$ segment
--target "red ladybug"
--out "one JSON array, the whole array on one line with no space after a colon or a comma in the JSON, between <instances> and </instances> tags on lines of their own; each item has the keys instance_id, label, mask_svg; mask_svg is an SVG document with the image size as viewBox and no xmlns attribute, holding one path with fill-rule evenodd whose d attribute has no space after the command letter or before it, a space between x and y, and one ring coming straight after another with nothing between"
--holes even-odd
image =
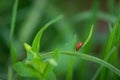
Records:
<instances>
[{"instance_id":1,"label":"red ladybug","mask_svg":"<svg viewBox=\"0 0 120 80\"><path fill-rule=\"evenodd\" d=\"M83 43L82 42L78 42L80 43L77 43L76 47L76 51L77 51L82 47Z\"/></svg>"}]
</instances>

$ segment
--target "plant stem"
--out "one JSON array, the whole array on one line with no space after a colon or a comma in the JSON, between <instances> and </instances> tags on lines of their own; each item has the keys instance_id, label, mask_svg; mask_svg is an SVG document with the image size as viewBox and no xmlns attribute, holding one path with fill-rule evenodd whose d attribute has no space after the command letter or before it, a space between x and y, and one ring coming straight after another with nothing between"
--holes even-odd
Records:
<instances>
[{"instance_id":1,"label":"plant stem","mask_svg":"<svg viewBox=\"0 0 120 80\"><path fill-rule=\"evenodd\" d=\"M15 0L15 2L13 8L12 16L11 23L11 27L10 36L10 40L12 40L13 34L15 28L15 24L17 12L18 2L18 0Z\"/></svg>"},{"instance_id":2,"label":"plant stem","mask_svg":"<svg viewBox=\"0 0 120 80\"><path fill-rule=\"evenodd\" d=\"M12 77L12 70L11 66L8 66L8 80L13 80Z\"/></svg>"},{"instance_id":3,"label":"plant stem","mask_svg":"<svg viewBox=\"0 0 120 80\"><path fill-rule=\"evenodd\" d=\"M68 68L66 80L72 80L73 76L72 77L73 73L74 61L75 61L74 56L71 56L70 63L69 62Z\"/></svg>"},{"instance_id":4,"label":"plant stem","mask_svg":"<svg viewBox=\"0 0 120 80\"><path fill-rule=\"evenodd\" d=\"M107 68L119 76L120 76L120 70L115 67L107 62L103 60L93 56L81 53L75 52L59 52L62 54L68 55L77 56L84 60L89 61L91 61L99 64ZM44 55L41 56L46 57L48 55L53 55L53 52L49 52Z\"/></svg>"},{"instance_id":5,"label":"plant stem","mask_svg":"<svg viewBox=\"0 0 120 80\"><path fill-rule=\"evenodd\" d=\"M120 70L117 69L117 68L103 60L96 57L84 54L80 53L66 52L62 52L62 54L70 55L75 56L79 56L81 59L94 62L102 65L112 71L119 76L120 76Z\"/></svg>"},{"instance_id":6,"label":"plant stem","mask_svg":"<svg viewBox=\"0 0 120 80\"><path fill-rule=\"evenodd\" d=\"M13 7L12 16L11 23L10 28L11 26L10 35L10 55L12 63L13 66L13 62L14 64L17 60L17 58L15 52L13 41L13 35L15 27L16 16L17 14L18 0L15 0ZM8 67L8 80L14 80L12 79L13 73L12 66L10 64Z\"/></svg>"}]
</instances>

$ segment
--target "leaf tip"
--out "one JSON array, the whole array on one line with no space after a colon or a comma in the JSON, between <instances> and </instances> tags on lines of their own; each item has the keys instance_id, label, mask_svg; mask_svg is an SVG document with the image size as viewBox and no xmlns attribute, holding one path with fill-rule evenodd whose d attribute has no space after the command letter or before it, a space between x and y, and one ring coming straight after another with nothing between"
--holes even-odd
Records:
<instances>
[{"instance_id":1,"label":"leaf tip","mask_svg":"<svg viewBox=\"0 0 120 80\"><path fill-rule=\"evenodd\" d=\"M32 48L29 44L25 43L24 42L24 46L26 50L26 51L30 51Z\"/></svg>"}]
</instances>

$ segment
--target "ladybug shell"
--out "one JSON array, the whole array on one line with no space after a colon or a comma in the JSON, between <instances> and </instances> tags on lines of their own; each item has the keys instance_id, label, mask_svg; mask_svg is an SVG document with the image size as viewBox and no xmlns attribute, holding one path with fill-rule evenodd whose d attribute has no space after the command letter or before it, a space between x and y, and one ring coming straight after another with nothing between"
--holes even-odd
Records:
<instances>
[{"instance_id":1,"label":"ladybug shell","mask_svg":"<svg viewBox=\"0 0 120 80\"><path fill-rule=\"evenodd\" d=\"M77 43L76 47L76 51L77 51L82 47L83 43L82 42L78 42L80 43Z\"/></svg>"}]
</instances>

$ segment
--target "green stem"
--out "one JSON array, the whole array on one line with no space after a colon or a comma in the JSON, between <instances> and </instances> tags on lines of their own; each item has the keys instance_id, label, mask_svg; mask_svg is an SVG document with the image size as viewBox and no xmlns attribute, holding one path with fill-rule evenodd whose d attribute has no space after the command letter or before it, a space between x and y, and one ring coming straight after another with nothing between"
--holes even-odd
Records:
<instances>
[{"instance_id":1,"label":"green stem","mask_svg":"<svg viewBox=\"0 0 120 80\"><path fill-rule=\"evenodd\" d=\"M73 73L74 61L75 61L74 56L71 56L70 62L68 66L67 77L66 75L66 80L72 80L73 76L72 77Z\"/></svg>"},{"instance_id":2,"label":"green stem","mask_svg":"<svg viewBox=\"0 0 120 80\"><path fill-rule=\"evenodd\" d=\"M17 58L15 52L13 40L13 35L15 27L16 16L17 14L18 0L15 0L13 7L12 16L11 23L10 28L11 26L10 35L10 55L12 63L13 66L13 62L14 64L17 60ZM13 71L11 65L8 67L8 80L14 80L12 79L13 73Z\"/></svg>"},{"instance_id":3,"label":"green stem","mask_svg":"<svg viewBox=\"0 0 120 80\"><path fill-rule=\"evenodd\" d=\"M15 27L16 16L17 14L18 0L15 0L13 7L12 15L11 24L10 37L10 55L12 63L12 64L16 62L17 61L17 57L15 51L14 43L13 39L13 35Z\"/></svg>"},{"instance_id":4,"label":"green stem","mask_svg":"<svg viewBox=\"0 0 120 80\"><path fill-rule=\"evenodd\" d=\"M70 55L75 56L79 56L81 59L94 62L99 64L102 65L110 70L119 76L120 76L120 70L117 69L117 68L103 60L96 57L84 54L80 53L66 52L62 52L62 54Z\"/></svg>"},{"instance_id":5,"label":"green stem","mask_svg":"<svg viewBox=\"0 0 120 80\"><path fill-rule=\"evenodd\" d=\"M18 0L15 0L15 2L13 8L12 16L11 23L11 27L10 36L10 40L12 40L13 33L15 28L15 24L17 12L18 2Z\"/></svg>"},{"instance_id":6,"label":"green stem","mask_svg":"<svg viewBox=\"0 0 120 80\"><path fill-rule=\"evenodd\" d=\"M12 71L13 73L11 66L8 66L8 80L13 80L12 77Z\"/></svg>"},{"instance_id":7,"label":"green stem","mask_svg":"<svg viewBox=\"0 0 120 80\"><path fill-rule=\"evenodd\" d=\"M99 64L107 68L116 74L120 77L120 70L115 67L107 62L103 60L93 56L81 53L75 52L59 52L62 54L76 56L81 57L79 58L87 61L91 61ZM53 52L48 52L50 53L45 53L47 54L41 56L46 57L48 55L53 55Z\"/></svg>"}]
</instances>

